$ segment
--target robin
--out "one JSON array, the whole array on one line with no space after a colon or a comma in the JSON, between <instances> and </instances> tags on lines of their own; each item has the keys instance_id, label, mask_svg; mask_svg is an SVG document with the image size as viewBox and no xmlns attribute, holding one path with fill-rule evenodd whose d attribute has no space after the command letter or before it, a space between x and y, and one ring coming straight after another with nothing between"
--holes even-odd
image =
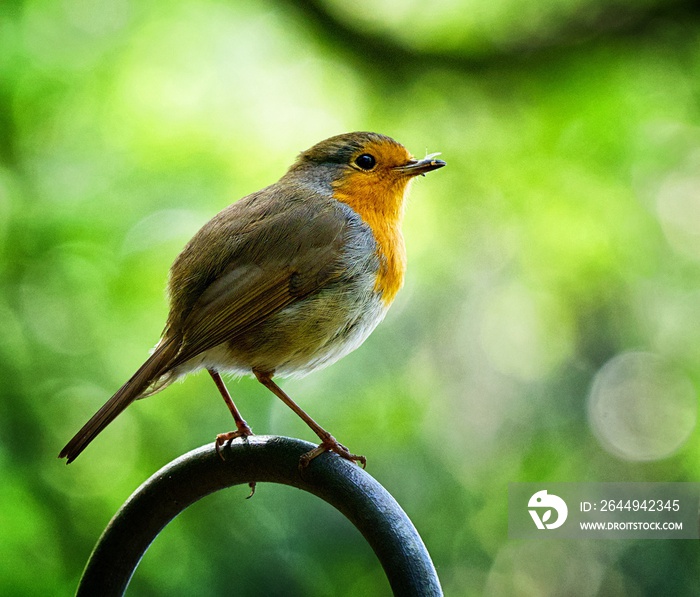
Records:
<instances>
[{"instance_id":1,"label":"robin","mask_svg":"<svg viewBox=\"0 0 700 597\"><path fill-rule=\"evenodd\" d=\"M300 467L324 451L332 451L344 458L365 465L365 457L353 454L317 423L273 381L273 376L302 376L329 365L360 346L385 315L403 282L406 262L401 226L404 199L412 178L446 165L433 154L417 161L402 145L387 136L368 132L355 132L331 137L303 152L279 181L225 208L198 231L171 266L169 281L170 312L160 342L139 370L106 402L61 451L59 457L73 461L98 434L133 401L157 393L184 375L203 368L207 369L234 418L236 430L216 436L216 449L236 437L246 437L253 433L234 404L219 373L252 374L306 422L322 441L318 447L301 457Z\"/></svg>"}]
</instances>

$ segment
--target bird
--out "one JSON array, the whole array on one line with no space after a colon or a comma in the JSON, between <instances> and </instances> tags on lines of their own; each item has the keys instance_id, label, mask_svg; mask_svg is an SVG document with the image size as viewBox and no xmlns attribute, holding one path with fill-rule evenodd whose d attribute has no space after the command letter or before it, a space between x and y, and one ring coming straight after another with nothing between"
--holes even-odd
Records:
<instances>
[{"instance_id":1,"label":"bird","mask_svg":"<svg viewBox=\"0 0 700 597\"><path fill-rule=\"evenodd\" d=\"M168 277L169 313L160 341L137 372L97 411L58 454L70 464L102 430L134 401L154 394L190 373L206 368L233 417L237 429L215 436L216 451L234 438L252 436L252 431L233 401L220 374L252 375L289 407L317 434L321 444L300 458L300 468L324 452L334 452L345 459L366 466L366 457L352 453L317 423L273 381L273 377L300 377L332 364L361 345L382 320L404 281L406 254L401 227L406 196L413 178L446 165L435 153L418 160L393 138L375 132L351 132L330 137L301 152L286 173L275 183L236 201L217 214L196 233L172 264Z\"/></svg>"}]
</instances>

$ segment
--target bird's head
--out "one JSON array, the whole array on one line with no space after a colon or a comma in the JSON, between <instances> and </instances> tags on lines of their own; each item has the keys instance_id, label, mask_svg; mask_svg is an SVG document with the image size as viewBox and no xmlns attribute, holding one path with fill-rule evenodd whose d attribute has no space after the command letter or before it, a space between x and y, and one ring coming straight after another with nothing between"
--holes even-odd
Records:
<instances>
[{"instance_id":1,"label":"bird's head","mask_svg":"<svg viewBox=\"0 0 700 597\"><path fill-rule=\"evenodd\" d=\"M335 198L350 205L365 219L372 219L371 213L390 219L400 219L404 197L410 181L414 177L444 166L446 162L434 158L440 154L431 154L420 160L414 159L405 147L390 137L370 132L353 132L332 137L320 142L301 154L290 170L290 174L303 177L311 183L329 186Z\"/></svg>"}]
</instances>

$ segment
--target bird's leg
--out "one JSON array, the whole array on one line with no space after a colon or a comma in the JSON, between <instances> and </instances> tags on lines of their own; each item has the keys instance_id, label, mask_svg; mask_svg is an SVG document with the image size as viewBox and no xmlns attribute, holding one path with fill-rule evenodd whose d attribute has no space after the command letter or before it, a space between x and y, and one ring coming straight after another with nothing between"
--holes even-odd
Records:
<instances>
[{"instance_id":1,"label":"bird's leg","mask_svg":"<svg viewBox=\"0 0 700 597\"><path fill-rule=\"evenodd\" d=\"M209 368L208 371L221 394L233 417L238 430L217 435L215 443L216 451L223 460L223 457L220 451L221 446L237 437L246 437L254 434L241 415L234 403L218 371Z\"/></svg>"},{"instance_id":2,"label":"bird's leg","mask_svg":"<svg viewBox=\"0 0 700 597\"><path fill-rule=\"evenodd\" d=\"M253 372L259 382L271 391L299 416L317 435L321 440L321 444L316 448L302 455L299 462L299 468L304 469L314 458L327 451L332 451L346 459L361 464L363 468L366 466L366 458L361 455L357 455L350 453L346 447L341 444L328 432L321 427L274 382L272 380L272 373L259 371L254 369Z\"/></svg>"}]
</instances>

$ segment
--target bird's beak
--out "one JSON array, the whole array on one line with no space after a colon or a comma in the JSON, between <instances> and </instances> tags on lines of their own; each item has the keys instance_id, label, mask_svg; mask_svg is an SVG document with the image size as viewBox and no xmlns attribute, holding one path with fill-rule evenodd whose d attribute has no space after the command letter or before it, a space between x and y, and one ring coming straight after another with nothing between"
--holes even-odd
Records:
<instances>
[{"instance_id":1,"label":"bird's beak","mask_svg":"<svg viewBox=\"0 0 700 597\"><path fill-rule=\"evenodd\" d=\"M425 173L442 167L446 165L446 161L435 159L441 153L433 153L420 160L411 160L407 163L401 166L396 167L396 170L408 176L424 175Z\"/></svg>"}]
</instances>

